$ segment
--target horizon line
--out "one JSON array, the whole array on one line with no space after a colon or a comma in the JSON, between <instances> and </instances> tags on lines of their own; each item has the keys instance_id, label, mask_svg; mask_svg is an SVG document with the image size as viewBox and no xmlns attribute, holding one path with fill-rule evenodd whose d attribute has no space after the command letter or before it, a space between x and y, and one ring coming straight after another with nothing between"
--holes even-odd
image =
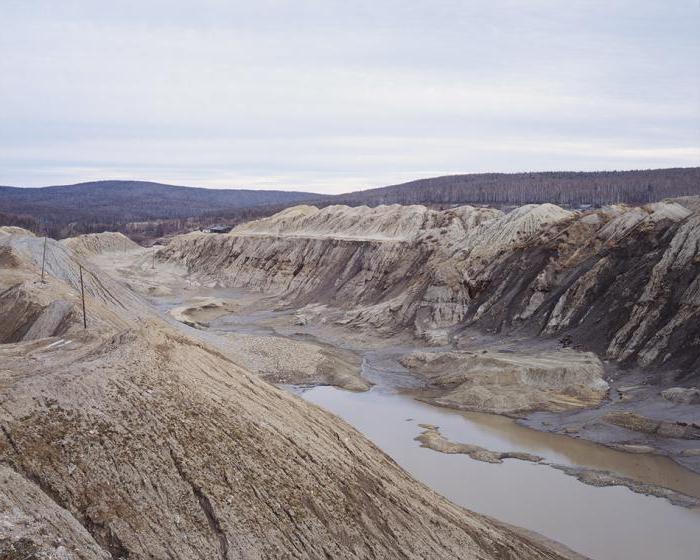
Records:
<instances>
[{"instance_id":1,"label":"horizon line","mask_svg":"<svg viewBox=\"0 0 700 560\"><path fill-rule=\"evenodd\" d=\"M150 179L118 178L96 179L50 185L0 185L0 188L31 189L38 189L68 187L97 183L146 183L178 188L190 188L212 190L287 192L318 195L325 197L340 196L375 189L400 186L420 181L450 177L494 175L502 175L511 176L516 175L569 173L576 174L602 174L665 171L700 169L700 165L619 169L578 170L566 169L532 170L510 171L499 171L443 173L421 176L396 183L370 185L335 194L330 194L307 189L302 186L289 185L289 189L246 186L225 186L221 187L205 185L180 184L164 182Z\"/></svg>"}]
</instances>

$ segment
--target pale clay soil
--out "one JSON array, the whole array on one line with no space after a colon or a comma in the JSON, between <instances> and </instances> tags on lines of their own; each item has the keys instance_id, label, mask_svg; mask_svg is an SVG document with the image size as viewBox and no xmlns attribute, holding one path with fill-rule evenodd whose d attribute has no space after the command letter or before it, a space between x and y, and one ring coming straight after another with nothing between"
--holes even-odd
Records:
<instances>
[{"instance_id":1,"label":"pale clay soil","mask_svg":"<svg viewBox=\"0 0 700 560\"><path fill-rule=\"evenodd\" d=\"M594 354L559 348L541 341L536 343L472 335L460 346L469 350L407 351L399 362L426 381L426 388L412 391L415 397L437 405L523 417L533 411L563 412L579 409L598 410L609 389L603 365ZM372 385L362 377L358 353L348 349L409 346L411 342L404 337L371 336L368 332L332 324L332 313L324 306L308 306L301 310L288 309L261 319L253 316L261 310L281 307L279 300L242 292L236 300L206 296L189 296L187 304L170 309L169 314L176 320L205 331L209 328L209 322L226 315L236 315L254 320L256 327L268 328L271 334L220 333L215 344L241 365L273 383L304 385L330 384L349 390L366 390ZM598 486L611 485L625 486L635 492L663 497L677 505L698 507L698 498L650 484L644 484L603 471L578 470L543 462L576 477L582 482ZM450 442L440 436L438 427L431 427L418 440L425 446L444 453L465 453L477 460L496 462L511 458L539 462L542 458L517 452L495 452L467 444ZM634 453L654 453L658 450L649 445L613 444L616 448ZM579 430L563 429L564 435L577 436ZM345 348L335 345L341 341Z\"/></svg>"},{"instance_id":2,"label":"pale clay soil","mask_svg":"<svg viewBox=\"0 0 700 560\"><path fill-rule=\"evenodd\" d=\"M332 415L264 381L230 359L238 350L222 349L180 330L138 293L167 293L172 290L199 289L172 265L152 270L149 251L133 250L105 252L88 257L76 255L66 244L49 243L46 284L39 282L42 240L0 231L0 301L4 314L0 352L0 459L0 544L4 553L25 558L366 558L559 558L576 556L554 543L462 509L418 483L354 429ZM79 261L83 263L88 329L83 330L79 294ZM55 301L65 302L65 310L49 309ZM40 327L27 339L30 327L41 321Z\"/></svg>"},{"instance_id":3,"label":"pale clay soil","mask_svg":"<svg viewBox=\"0 0 700 560\"><path fill-rule=\"evenodd\" d=\"M512 415L536 429L560 432L637 452L656 451L700 473L700 406L695 404L700 360L700 217L696 199L680 199L636 207L613 205L584 212L570 212L551 204L527 205L509 212L469 206L439 210L423 206L325 207L299 206L241 226L224 235L190 234L176 237L161 251L161 261L186 267L190 280L209 286L250 289L276 297L270 308L297 308L301 325L295 330L334 340L341 346L433 345L453 351L450 368L431 372L428 362L407 364L430 385L423 397L438 405ZM623 411L638 420L622 423L616 420Z\"/></svg>"},{"instance_id":4,"label":"pale clay soil","mask_svg":"<svg viewBox=\"0 0 700 560\"><path fill-rule=\"evenodd\" d=\"M521 418L532 428L574 435L637 453L662 453L695 470L700 470L700 447L692 438L666 438L648 430L620 433L616 424L609 421L608 410L636 409L636 402L650 411L663 410L669 422L700 422L700 413L695 406L677 406L661 397L660 391L642 381L649 376L642 371L624 371L588 352L578 352L561 346L556 340L533 339L527 336L497 336L467 330L457 340L452 351L407 353L402 363L425 380L427 386L416 397L442 406L499 413ZM266 326L273 336L262 336L258 333L228 338L233 358L249 369L274 382L305 385L330 384L353 390L365 390L371 385L361 377L357 350L397 346L425 346L403 330L387 335L372 328L343 325L345 313L325 305L310 304L299 308L276 297L247 293L239 299L226 301L196 296L206 287L171 262L159 263L157 268L164 269L161 286L169 293L184 288L193 294L190 303L170 311L175 314L188 313L206 324L222 315L232 313L246 316L261 310L286 309L285 313L273 314L255 322ZM121 267L110 258L100 263L128 277L132 286L147 293L153 293L154 273L149 268L148 254L144 254L134 266ZM301 340L289 338L300 334L312 335ZM586 422L571 422L580 416L586 418Z\"/></svg>"}]
</instances>

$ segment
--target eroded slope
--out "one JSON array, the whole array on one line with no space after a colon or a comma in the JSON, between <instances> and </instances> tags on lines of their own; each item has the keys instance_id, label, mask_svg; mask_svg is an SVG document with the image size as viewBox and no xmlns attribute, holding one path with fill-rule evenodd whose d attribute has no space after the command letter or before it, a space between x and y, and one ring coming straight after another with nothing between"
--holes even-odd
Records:
<instances>
[{"instance_id":1,"label":"eroded slope","mask_svg":"<svg viewBox=\"0 0 700 560\"><path fill-rule=\"evenodd\" d=\"M700 279L700 216L691 205L668 202L639 207L613 206L584 213L570 212L550 204L524 206L507 214L493 209L463 207L440 211L418 206L293 208L269 218L240 226L227 235L190 234L173 239L160 257L185 264L193 275L211 284L252 288L279 295L297 304L327 303L345 314L335 319L349 326L371 326L390 334L405 327L432 341L445 342L467 325L493 332L516 331L552 337L567 337L575 345L620 362L697 369L700 357Z\"/></svg>"},{"instance_id":2,"label":"eroded slope","mask_svg":"<svg viewBox=\"0 0 700 560\"><path fill-rule=\"evenodd\" d=\"M352 428L331 415L248 374L217 351L178 332L150 312L142 300L95 267L88 295L90 326L85 332L80 322L70 320L60 336L0 344L0 424L0 458L4 475L0 489L3 522L0 526L3 553L46 554L68 558L560 558L545 545L457 507L416 482ZM49 290L76 306L75 256L56 247L46 288L37 284L36 257L44 240L12 235L4 241L3 282L22 285L29 303L43 309ZM5 313L10 300L0 298L0 312Z\"/></svg>"}]
</instances>

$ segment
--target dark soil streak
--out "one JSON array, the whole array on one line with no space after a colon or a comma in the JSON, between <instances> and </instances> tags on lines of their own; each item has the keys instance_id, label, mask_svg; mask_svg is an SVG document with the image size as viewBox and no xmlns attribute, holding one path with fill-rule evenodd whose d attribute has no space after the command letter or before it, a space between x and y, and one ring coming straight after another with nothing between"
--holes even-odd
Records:
<instances>
[{"instance_id":1,"label":"dark soil streak","mask_svg":"<svg viewBox=\"0 0 700 560\"><path fill-rule=\"evenodd\" d=\"M228 540L219 520L216 515L209 499L200 487L187 475L179 458L175 454L171 447L169 450L171 458L181 479L189 485L199 504L212 532L219 542L220 552L222 560L227 560L228 556L229 546Z\"/></svg>"}]
</instances>

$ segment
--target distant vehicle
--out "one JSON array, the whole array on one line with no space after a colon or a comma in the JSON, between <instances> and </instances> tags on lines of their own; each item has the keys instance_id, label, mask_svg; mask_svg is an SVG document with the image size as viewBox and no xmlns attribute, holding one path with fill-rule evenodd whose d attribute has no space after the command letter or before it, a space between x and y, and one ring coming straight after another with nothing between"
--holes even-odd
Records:
<instances>
[{"instance_id":1,"label":"distant vehicle","mask_svg":"<svg viewBox=\"0 0 700 560\"><path fill-rule=\"evenodd\" d=\"M232 226L224 225L213 225L215 226L210 226L202 229L201 231L205 233L214 233L219 234L231 232Z\"/></svg>"}]
</instances>

